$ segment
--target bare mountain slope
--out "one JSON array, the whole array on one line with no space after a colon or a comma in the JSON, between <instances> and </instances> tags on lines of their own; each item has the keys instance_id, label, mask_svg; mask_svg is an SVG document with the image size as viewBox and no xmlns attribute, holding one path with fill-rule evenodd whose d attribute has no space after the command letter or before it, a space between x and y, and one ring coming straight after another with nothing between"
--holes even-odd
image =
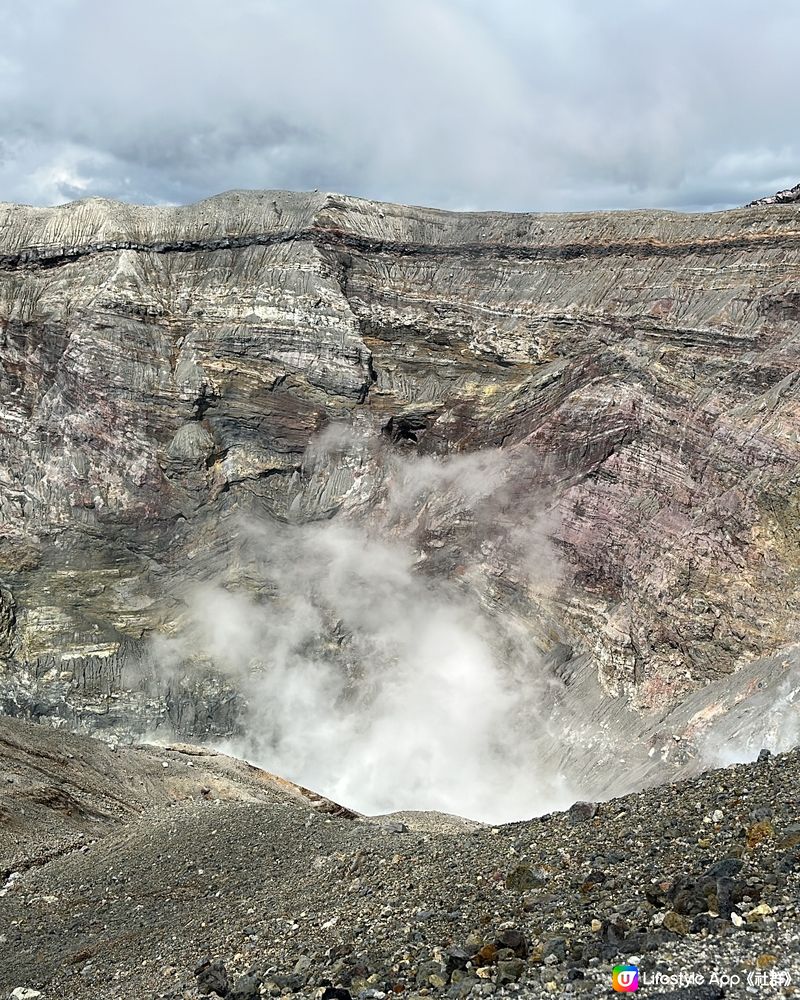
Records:
<instances>
[{"instance_id":1,"label":"bare mountain slope","mask_svg":"<svg viewBox=\"0 0 800 1000\"><path fill-rule=\"evenodd\" d=\"M293 994L300 997L451 996L609 996L611 966L635 955L642 975L642 996L678 1000L668 976L706 984L697 997L789 996L800 975L797 902L800 841L796 781L798 751L593 806L587 803L531 821L490 828L423 815L367 820L330 807L312 808L304 795L230 758L207 757L201 748L111 750L95 741L8 719L0 728L0 827L4 859L10 838L28 839L28 861L0 890L0 995L32 989L46 1000L141 1000L146 997L194 1000L202 994L240 1000ZM46 858L37 854L39 834L69 827L74 835Z\"/></svg>"}]
</instances>

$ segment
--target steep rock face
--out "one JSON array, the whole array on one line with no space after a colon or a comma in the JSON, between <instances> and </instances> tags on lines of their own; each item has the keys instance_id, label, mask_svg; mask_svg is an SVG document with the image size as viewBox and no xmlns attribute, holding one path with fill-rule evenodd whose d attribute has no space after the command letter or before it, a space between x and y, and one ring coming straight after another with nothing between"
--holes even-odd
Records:
<instances>
[{"instance_id":1,"label":"steep rock face","mask_svg":"<svg viewBox=\"0 0 800 1000\"><path fill-rule=\"evenodd\" d=\"M422 571L435 571L471 587L486 608L513 608L533 645L558 666L579 651L610 695L629 694L640 708L659 707L750 660L772 653L797 637L800 519L799 294L800 216L792 204L692 216L660 212L554 215L456 214L316 194L232 193L186 208L145 208L93 200L52 209L0 206L0 696L6 713L59 718L87 728L170 728L199 736L232 731L241 708L237 684L204 662L164 669L145 651L148 636L178 633L185 625L185 582L211 579L263 593L238 514L298 523L336 517L367 525L384 519L393 455L439 456L494 448L519 466L490 525L470 521L447 484L392 528L414 544ZM515 561L514 524L535 512L546 558L559 566L524 577ZM313 443L330 426L351 426L368 446L316 450Z\"/></svg>"}]
</instances>

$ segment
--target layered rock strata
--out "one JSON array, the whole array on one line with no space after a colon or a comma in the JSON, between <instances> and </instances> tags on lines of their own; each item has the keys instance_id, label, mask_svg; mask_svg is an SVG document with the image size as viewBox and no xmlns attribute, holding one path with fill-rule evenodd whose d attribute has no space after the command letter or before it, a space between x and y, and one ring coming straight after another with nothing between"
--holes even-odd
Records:
<instances>
[{"instance_id":1,"label":"layered rock strata","mask_svg":"<svg viewBox=\"0 0 800 1000\"><path fill-rule=\"evenodd\" d=\"M50 209L0 205L0 705L7 714L64 721L70 726L131 732L163 728L202 737L234 731L242 709L238 685L205 660L164 668L149 653L151 636L179 634L186 624L186 582L214 579L269 599L238 520L242 516L294 524L337 518L362 526L387 522L387 492L394 462L496 451L515 466L488 526L458 504L458 490L443 482L389 526L415 550L421 567L466 588L489 614L509 612L564 684L574 663L585 664L607 696L630 698L638 709L660 708L796 640L800 603L800 364L800 212L790 203L703 215L651 212L524 215L440 212L319 193L234 192L185 208L144 208L94 199ZM535 515L539 571L521 572L513 527ZM349 427L366 446L314 449L329 427Z\"/></svg>"}]
</instances>

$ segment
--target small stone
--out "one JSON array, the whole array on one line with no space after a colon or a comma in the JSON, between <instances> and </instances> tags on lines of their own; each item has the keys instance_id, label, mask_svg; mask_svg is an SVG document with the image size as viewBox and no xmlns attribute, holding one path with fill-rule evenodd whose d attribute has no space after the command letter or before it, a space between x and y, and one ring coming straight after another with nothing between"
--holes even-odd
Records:
<instances>
[{"instance_id":1,"label":"small stone","mask_svg":"<svg viewBox=\"0 0 800 1000\"><path fill-rule=\"evenodd\" d=\"M772 756L772 754L770 750L766 748L762 748L759 752L757 759L757 763L764 763L770 760Z\"/></svg>"},{"instance_id":2,"label":"small stone","mask_svg":"<svg viewBox=\"0 0 800 1000\"><path fill-rule=\"evenodd\" d=\"M227 1000L257 1000L261 995L260 991L261 981L257 977L249 975L245 975L238 978L235 984L229 994Z\"/></svg>"},{"instance_id":3,"label":"small stone","mask_svg":"<svg viewBox=\"0 0 800 1000\"><path fill-rule=\"evenodd\" d=\"M517 981L522 975L525 969L525 962L519 958L515 958L502 961L498 963L496 981L499 984L503 984Z\"/></svg>"},{"instance_id":4,"label":"small stone","mask_svg":"<svg viewBox=\"0 0 800 1000\"><path fill-rule=\"evenodd\" d=\"M557 963L566 959L566 942L564 938L556 937L548 940L544 943L543 950L544 961L547 963L549 957L553 957Z\"/></svg>"},{"instance_id":5,"label":"small stone","mask_svg":"<svg viewBox=\"0 0 800 1000\"><path fill-rule=\"evenodd\" d=\"M597 803L592 802L580 801L573 804L568 811L568 817L570 822L574 825L590 820L596 816L598 809Z\"/></svg>"},{"instance_id":6,"label":"small stone","mask_svg":"<svg viewBox=\"0 0 800 1000\"><path fill-rule=\"evenodd\" d=\"M738 912L734 911L731 914L731 920L732 924L736 927L742 927L744 924L744 919Z\"/></svg>"},{"instance_id":7,"label":"small stone","mask_svg":"<svg viewBox=\"0 0 800 1000\"><path fill-rule=\"evenodd\" d=\"M334 987L330 986L325 988L319 1000L353 1000L350 991L341 987Z\"/></svg>"},{"instance_id":8,"label":"small stone","mask_svg":"<svg viewBox=\"0 0 800 1000\"><path fill-rule=\"evenodd\" d=\"M785 835L782 839L779 845L782 848L792 848L800 845L800 829L793 830L788 827ZM793 824L793 826L797 826L797 824Z\"/></svg>"},{"instance_id":9,"label":"small stone","mask_svg":"<svg viewBox=\"0 0 800 1000\"><path fill-rule=\"evenodd\" d=\"M773 914L773 909L767 903L762 902L747 913L747 923L756 923L762 920L766 916Z\"/></svg>"},{"instance_id":10,"label":"small stone","mask_svg":"<svg viewBox=\"0 0 800 1000\"><path fill-rule=\"evenodd\" d=\"M722 823L724 816L722 810L718 809L712 813L712 819L713 823L718 824Z\"/></svg>"},{"instance_id":11,"label":"small stone","mask_svg":"<svg viewBox=\"0 0 800 1000\"><path fill-rule=\"evenodd\" d=\"M202 995L208 995L215 991L221 997L226 995L229 987L227 973L224 963L220 960L213 960L209 957L205 957L196 967L194 973L197 979L198 992Z\"/></svg>"},{"instance_id":12,"label":"small stone","mask_svg":"<svg viewBox=\"0 0 800 1000\"><path fill-rule=\"evenodd\" d=\"M689 923L684 916L672 910L665 913L662 923L663 928L671 931L676 934L685 935L689 932Z\"/></svg>"},{"instance_id":13,"label":"small stone","mask_svg":"<svg viewBox=\"0 0 800 1000\"><path fill-rule=\"evenodd\" d=\"M37 1000L37 998L41 998L43 994L35 989L20 986L13 989L10 995L10 1000Z\"/></svg>"},{"instance_id":14,"label":"small stone","mask_svg":"<svg viewBox=\"0 0 800 1000\"><path fill-rule=\"evenodd\" d=\"M497 956L497 948L492 944L487 944L480 948L475 957L476 964L480 964L485 965L495 963Z\"/></svg>"},{"instance_id":15,"label":"small stone","mask_svg":"<svg viewBox=\"0 0 800 1000\"><path fill-rule=\"evenodd\" d=\"M301 955L298 959L294 967L294 973L297 975L304 975L309 969L312 963L310 958L305 955Z\"/></svg>"},{"instance_id":16,"label":"small stone","mask_svg":"<svg viewBox=\"0 0 800 1000\"><path fill-rule=\"evenodd\" d=\"M755 823L747 830L746 841L748 849L753 850L763 842L773 837L775 832L772 823L766 818Z\"/></svg>"},{"instance_id":17,"label":"small stone","mask_svg":"<svg viewBox=\"0 0 800 1000\"><path fill-rule=\"evenodd\" d=\"M603 926L602 921L598 920L597 918L593 918L591 922L591 929L594 933L598 933L602 930Z\"/></svg>"},{"instance_id":18,"label":"small stone","mask_svg":"<svg viewBox=\"0 0 800 1000\"><path fill-rule=\"evenodd\" d=\"M528 946L526 938L523 932L515 928L507 928L500 931L497 935L495 941L495 947L500 948L509 949L513 952L515 957L524 958L528 955Z\"/></svg>"},{"instance_id":19,"label":"small stone","mask_svg":"<svg viewBox=\"0 0 800 1000\"><path fill-rule=\"evenodd\" d=\"M756 960L757 968L762 969L769 968L777 962L777 956L766 953L758 956Z\"/></svg>"},{"instance_id":20,"label":"small stone","mask_svg":"<svg viewBox=\"0 0 800 1000\"><path fill-rule=\"evenodd\" d=\"M535 888L539 888L545 885L545 881L534 873L530 866L522 864L515 867L506 877L505 884L507 888L518 891L525 891Z\"/></svg>"},{"instance_id":21,"label":"small stone","mask_svg":"<svg viewBox=\"0 0 800 1000\"><path fill-rule=\"evenodd\" d=\"M732 857L726 857L712 864L705 872L705 876L711 878L731 878L737 875L741 870L743 866L743 862L738 858Z\"/></svg>"},{"instance_id":22,"label":"small stone","mask_svg":"<svg viewBox=\"0 0 800 1000\"><path fill-rule=\"evenodd\" d=\"M418 985L436 984L431 983L431 977L443 979L446 985L446 978L444 974L444 967L438 962L432 960L420 963L417 970L416 981Z\"/></svg>"},{"instance_id":23,"label":"small stone","mask_svg":"<svg viewBox=\"0 0 800 1000\"><path fill-rule=\"evenodd\" d=\"M455 970L461 970L465 969L473 953L464 948L452 946L447 949L445 954L446 966L446 970L452 973Z\"/></svg>"}]
</instances>

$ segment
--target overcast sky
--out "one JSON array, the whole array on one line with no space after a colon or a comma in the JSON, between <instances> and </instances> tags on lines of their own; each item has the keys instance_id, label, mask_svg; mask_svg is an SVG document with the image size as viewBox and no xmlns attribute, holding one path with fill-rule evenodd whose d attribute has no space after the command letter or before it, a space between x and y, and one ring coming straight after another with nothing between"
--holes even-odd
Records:
<instances>
[{"instance_id":1,"label":"overcast sky","mask_svg":"<svg viewBox=\"0 0 800 1000\"><path fill-rule=\"evenodd\" d=\"M145 203L192 201L230 188L318 188L385 200L462 209L571 210L649 206L688 210L741 204L800 181L800 3L795 0L110 0L0 0L0 200L50 205L95 194Z\"/></svg>"}]
</instances>

